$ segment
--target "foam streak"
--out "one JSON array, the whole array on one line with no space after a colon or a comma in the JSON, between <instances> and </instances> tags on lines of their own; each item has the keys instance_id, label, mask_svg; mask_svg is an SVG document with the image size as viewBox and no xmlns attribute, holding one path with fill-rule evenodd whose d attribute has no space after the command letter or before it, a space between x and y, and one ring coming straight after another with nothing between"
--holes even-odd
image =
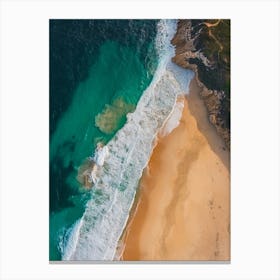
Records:
<instances>
[{"instance_id":1,"label":"foam streak","mask_svg":"<svg viewBox=\"0 0 280 280\"><path fill-rule=\"evenodd\" d=\"M71 253L63 254L63 259L67 260L113 260L115 254L119 239L128 220L130 210L133 203L139 180L141 178L143 170L147 164L154 146L154 141L158 132L164 124L174 109L178 95L186 91L180 82L176 80L176 71L172 71L171 58L174 54L174 50L170 42L176 30L176 21L168 20L161 20L158 25L158 32L156 40L157 48L159 52L160 61L153 80L150 85L145 91L139 101L135 111L127 115L127 122L124 126L107 145L109 151L109 155L105 162L103 167L98 175L98 179L92 191L92 198L88 201L79 231L79 236L75 240L76 244L71 244ZM189 81L193 75L185 70L181 70L185 72L186 80L189 74Z\"/></svg>"}]
</instances>

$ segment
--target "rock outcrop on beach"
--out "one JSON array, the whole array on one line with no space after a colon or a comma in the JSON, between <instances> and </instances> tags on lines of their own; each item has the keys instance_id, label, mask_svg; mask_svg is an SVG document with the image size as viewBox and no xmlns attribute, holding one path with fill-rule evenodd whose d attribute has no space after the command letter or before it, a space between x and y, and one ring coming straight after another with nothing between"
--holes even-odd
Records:
<instances>
[{"instance_id":1,"label":"rock outcrop on beach","mask_svg":"<svg viewBox=\"0 0 280 280\"><path fill-rule=\"evenodd\" d=\"M200 94L207 108L210 122L216 127L218 134L222 137L226 145L230 150L230 20L179 20L176 34L172 40L172 44L176 47L176 53L172 60L173 62L182 67L193 70L196 74L196 79L202 90Z\"/></svg>"}]
</instances>

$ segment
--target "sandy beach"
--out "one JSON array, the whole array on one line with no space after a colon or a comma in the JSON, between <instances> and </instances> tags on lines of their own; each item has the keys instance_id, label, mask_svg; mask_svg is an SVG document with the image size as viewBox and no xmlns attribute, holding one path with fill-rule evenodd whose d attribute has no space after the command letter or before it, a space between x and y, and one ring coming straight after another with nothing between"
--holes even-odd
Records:
<instances>
[{"instance_id":1,"label":"sandy beach","mask_svg":"<svg viewBox=\"0 0 280 280\"><path fill-rule=\"evenodd\" d=\"M190 92L184 100L184 108L180 124L167 136L159 139L148 164L141 179L138 196L128 224L122 238L123 250L121 260L230 260L230 175L229 152L224 143L208 120L206 109L199 95L200 88L194 78L190 85Z\"/></svg>"}]
</instances>

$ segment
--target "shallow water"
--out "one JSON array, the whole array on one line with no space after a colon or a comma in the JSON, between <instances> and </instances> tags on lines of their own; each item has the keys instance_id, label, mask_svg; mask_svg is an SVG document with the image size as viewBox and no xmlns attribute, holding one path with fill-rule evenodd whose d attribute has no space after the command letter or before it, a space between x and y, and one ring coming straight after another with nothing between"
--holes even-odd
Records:
<instances>
[{"instance_id":1,"label":"shallow water","mask_svg":"<svg viewBox=\"0 0 280 280\"><path fill-rule=\"evenodd\" d=\"M158 26L158 33L155 41L159 54L159 63L153 79L148 88L146 89L138 102L136 109L133 113L128 114L126 123L107 144L109 151L109 155L105 162L104 166L99 170L97 182L91 192L91 196L86 205L85 211L78 224L73 225L72 229L62 253L63 260L112 260L115 255L118 242L128 219L130 210L133 203L139 180L151 154L156 136L158 132L172 112L176 103L177 96L186 91L189 82L192 77L192 72L176 68L171 62L171 58L174 54L174 49L169 43L176 30L176 21L162 20ZM183 75L183 84L180 78L176 80Z\"/></svg>"},{"instance_id":2,"label":"shallow water","mask_svg":"<svg viewBox=\"0 0 280 280\"><path fill-rule=\"evenodd\" d=\"M107 38L104 32L92 64L89 68L87 78L79 82L68 104L55 122L55 128L50 137L50 260L68 259L81 260L113 260L117 244L128 219L140 178L152 151L156 135L174 110L177 96L188 91L188 84L194 74L190 71L183 70L171 62L171 58L174 54L174 49L170 42L176 30L176 20L163 20L159 21L127 21L127 28L122 29L113 21L106 21L118 34L118 39ZM98 141L108 145L109 155L103 167L97 171L97 182L91 191L85 191L77 179L79 167L86 166L85 159L91 155ZM130 32L131 36L125 35L128 39L123 42L119 39L121 32ZM157 32L153 33L153 24ZM51 94L51 99L56 97ZM171 121L176 124L176 120Z\"/></svg>"},{"instance_id":3,"label":"shallow water","mask_svg":"<svg viewBox=\"0 0 280 280\"><path fill-rule=\"evenodd\" d=\"M89 198L89 193L83 191L77 177L78 169L86 158L91 156L97 142L101 141L107 143L126 122L126 114L134 110L141 95L152 79L157 62L153 43L154 37L155 21L88 21L81 24L76 20L77 24L66 21L62 23L53 22L53 26L50 28L51 32L59 33L56 29L60 30L61 37L51 36L51 58L53 54L60 55L62 63L73 63L64 67L57 63L57 68L66 70L67 66L74 70L82 63L71 53L73 60L63 59L63 51L66 46L60 50L54 47L55 43L52 40L64 40L63 36L67 37L70 42L77 40L76 36L86 45L90 44L87 37L92 37L94 48L87 47L87 51L92 51L92 55L81 55L81 59L87 59L94 63L87 62L83 64L87 75L83 76L80 81L73 77L77 85L72 94L62 95L64 89L59 83L59 75L64 75L53 69L55 63L51 61L50 85L51 90L50 101L51 106L50 111L50 260L61 259L61 248L67 237L69 229L83 214L85 205ZM75 75L70 72L68 79ZM140 39L136 38L140 31ZM73 41L68 33L72 33ZM71 89L66 82L65 87ZM96 37L94 41L94 30Z\"/></svg>"}]
</instances>

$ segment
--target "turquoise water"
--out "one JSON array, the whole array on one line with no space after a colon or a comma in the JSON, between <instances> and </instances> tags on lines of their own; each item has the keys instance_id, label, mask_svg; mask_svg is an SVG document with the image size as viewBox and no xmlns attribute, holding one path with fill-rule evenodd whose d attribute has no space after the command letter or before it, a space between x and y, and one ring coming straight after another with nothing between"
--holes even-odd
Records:
<instances>
[{"instance_id":1,"label":"turquoise water","mask_svg":"<svg viewBox=\"0 0 280 280\"><path fill-rule=\"evenodd\" d=\"M72 20L68 21L54 20L50 25L50 183L49 260L110 260L117 259L116 250L121 235L126 225L142 173L147 164L153 149L156 135L172 114L178 95L188 92L188 85L194 74L173 64L170 59L174 56L174 48L170 42L176 32L177 20ZM93 187L89 190L83 186L83 179L81 175L88 165L98 142L104 142L108 151L104 165L98 167ZM176 119L171 126L180 121Z\"/></svg>"},{"instance_id":2,"label":"turquoise water","mask_svg":"<svg viewBox=\"0 0 280 280\"><path fill-rule=\"evenodd\" d=\"M65 232L59 235L61 238L59 242L63 260L108 260L119 259L117 248L122 246L119 241L128 220L129 214L139 185L139 181L148 162L153 149L158 132L168 123L168 127L175 128L180 119L180 114L175 112L177 96L188 92L189 83L193 75L192 71L188 71L172 63L171 59L174 55L174 48L170 42L176 32L177 20L160 20L157 25L157 33L154 41L158 56L157 66L151 82L143 92L134 111L128 114L126 122L116 133L106 145L107 154L103 165L97 168L96 179L88 197L82 217L77 219ZM110 133L114 132L115 122L108 121L118 119L112 116L118 115L122 108L126 108L118 98L99 113L95 118L95 123L105 132ZM145 71L148 71L150 63L146 63ZM131 76L130 72L126 73Z\"/></svg>"},{"instance_id":3,"label":"turquoise water","mask_svg":"<svg viewBox=\"0 0 280 280\"><path fill-rule=\"evenodd\" d=\"M73 94L72 101L57 122L55 130L50 137L50 152L51 186L63 180L69 194L66 199L59 193L52 190L51 200L57 199L58 203L64 200L68 202L50 213L50 260L61 260L60 247L68 236L69 227L83 215L85 205L89 198L89 192L85 191L77 179L78 169L87 157L91 156L97 142L101 141L106 144L125 123L127 113L133 112L140 97L151 81L157 64L157 59L155 55L153 41L147 42L146 56L143 64L143 53L136 51L128 45L116 41L106 40L100 47L94 63L89 69L88 78L79 83ZM63 174L60 170L66 170Z\"/></svg>"},{"instance_id":4,"label":"turquoise water","mask_svg":"<svg viewBox=\"0 0 280 280\"><path fill-rule=\"evenodd\" d=\"M91 67L89 77L86 81L81 83L74 95L72 103L61 119L55 132L51 140L50 151L50 161L59 154L63 159L64 166L68 166L71 160L76 164L79 165L82 159L91 154L97 141L102 141L107 142L112 136L126 121L126 114L133 111L143 91L149 83L152 76L152 72L148 72L141 63L138 56L133 51L114 42L106 42L100 49L100 55L97 62ZM65 145L62 143L70 143ZM109 125L113 122L113 125Z\"/></svg>"}]
</instances>

